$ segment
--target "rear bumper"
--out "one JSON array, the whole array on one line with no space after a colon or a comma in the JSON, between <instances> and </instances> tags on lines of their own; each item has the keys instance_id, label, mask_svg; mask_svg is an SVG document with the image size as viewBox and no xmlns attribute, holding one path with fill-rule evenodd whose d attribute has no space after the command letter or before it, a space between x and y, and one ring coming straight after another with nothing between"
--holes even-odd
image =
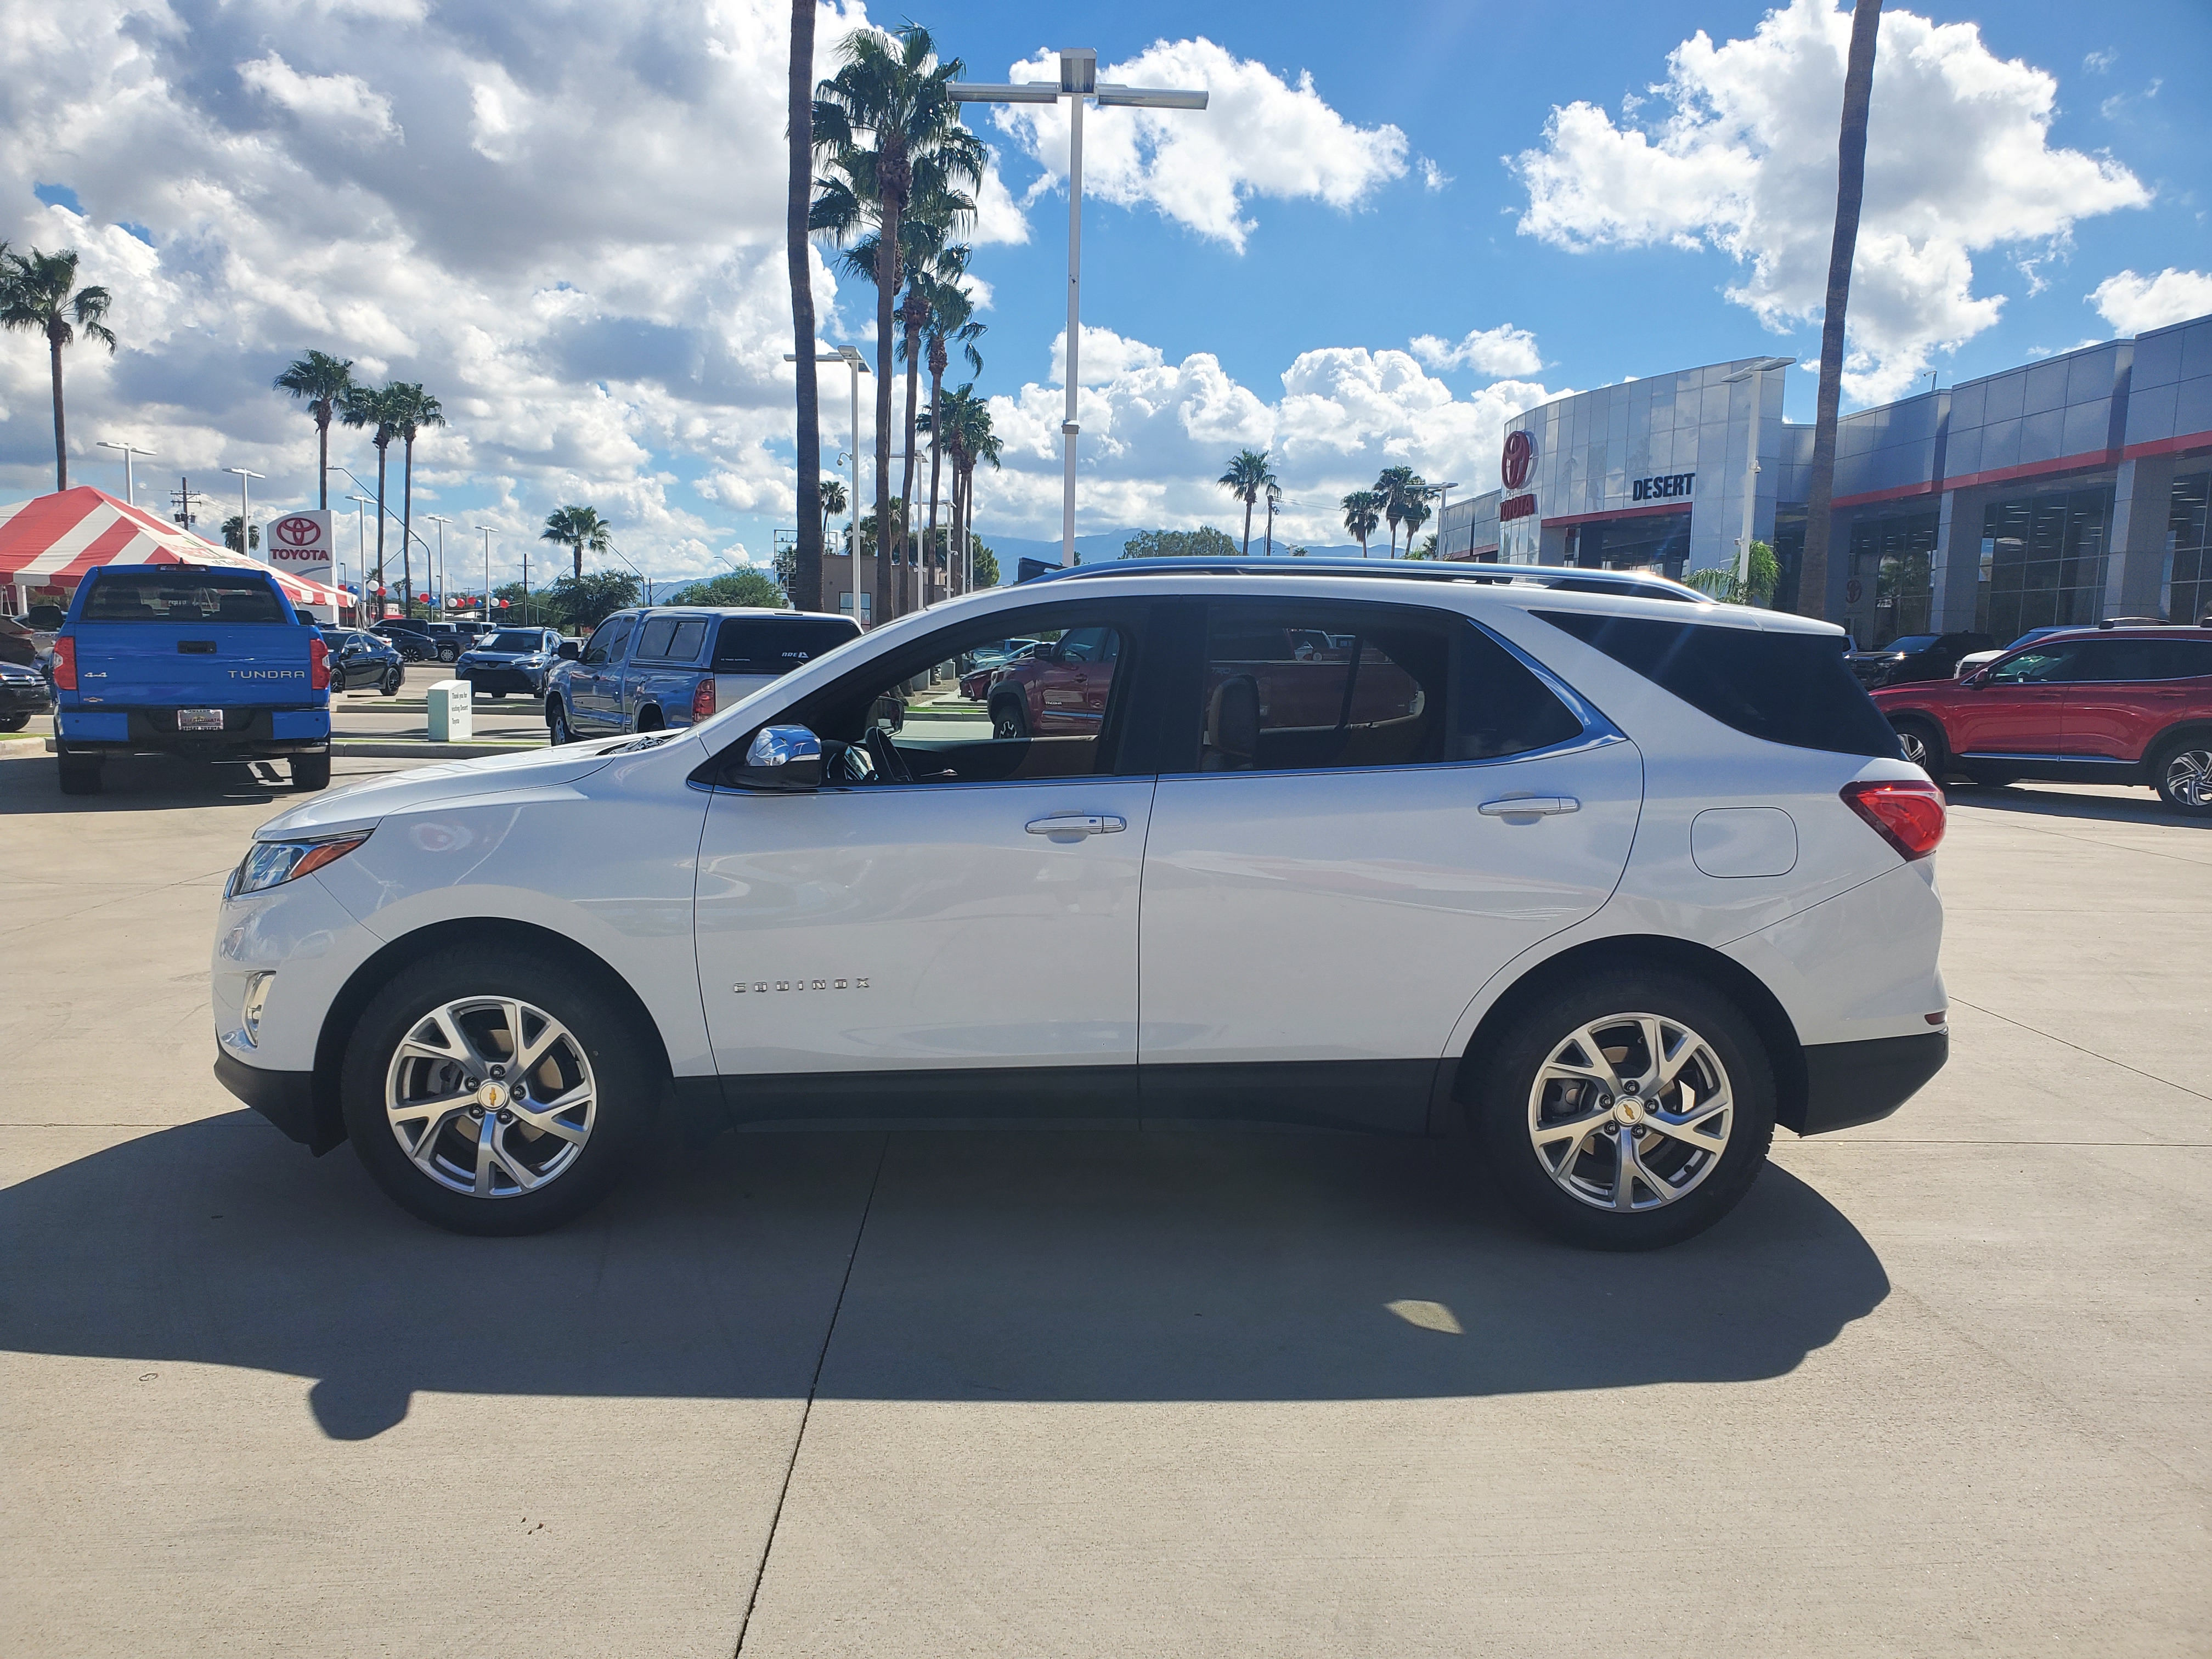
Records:
<instances>
[{"instance_id":1,"label":"rear bumper","mask_svg":"<svg viewBox=\"0 0 2212 1659\"><path fill-rule=\"evenodd\" d=\"M290 1139L303 1145L318 1158L345 1139L345 1132L337 1113L320 1109L315 1097L314 1077L312 1073L266 1070L246 1064L219 1047L214 1069L217 1080L237 1098L264 1116Z\"/></svg>"},{"instance_id":2,"label":"rear bumper","mask_svg":"<svg viewBox=\"0 0 2212 1659\"><path fill-rule=\"evenodd\" d=\"M235 706L224 708L225 724L221 732L191 732L177 731L175 708L87 708L64 705L57 714L57 737L66 751L80 754L119 755L157 753L210 759L265 757L326 750L331 732L329 706L325 702L305 706Z\"/></svg>"},{"instance_id":3,"label":"rear bumper","mask_svg":"<svg viewBox=\"0 0 2212 1659\"><path fill-rule=\"evenodd\" d=\"M1791 1102L1779 1115L1784 1126L1803 1136L1823 1133L1880 1121L1893 1114L1944 1066L1948 1059L1948 1030L1938 1030L1925 1034L1811 1046L1803 1048L1807 1085L1802 1109Z\"/></svg>"}]
</instances>

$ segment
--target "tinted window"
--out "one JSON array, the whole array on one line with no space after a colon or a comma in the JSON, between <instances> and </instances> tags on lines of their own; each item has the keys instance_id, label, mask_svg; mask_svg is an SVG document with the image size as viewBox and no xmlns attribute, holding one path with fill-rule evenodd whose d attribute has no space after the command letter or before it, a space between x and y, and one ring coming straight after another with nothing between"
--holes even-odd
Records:
<instances>
[{"instance_id":1,"label":"tinted window","mask_svg":"<svg viewBox=\"0 0 2212 1659\"><path fill-rule=\"evenodd\" d=\"M640 630L634 655L638 659L657 660L667 657L669 646L676 629L678 618L671 617L649 617Z\"/></svg>"},{"instance_id":2,"label":"tinted window","mask_svg":"<svg viewBox=\"0 0 2212 1659\"><path fill-rule=\"evenodd\" d=\"M501 630L482 644L481 648L491 652L507 653L527 653L545 649L544 635L538 630Z\"/></svg>"},{"instance_id":3,"label":"tinted window","mask_svg":"<svg viewBox=\"0 0 2212 1659\"><path fill-rule=\"evenodd\" d=\"M1916 635L1901 637L1893 641L1886 649L1904 653L1911 653L1921 651L1936 644L1940 636L1933 635Z\"/></svg>"},{"instance_id":4,"label":"tinted window","mask_svg":"<svg viewBox=\"0 0 2212 1659\"><path fill-rule=\"evenodd\" d=\"M195 624L283 623L287 621L275 589L267 579L249 572L223 572L180 568L174 570L100 573L81 616L85 622L169 622Z\"/></svg>"},{"instance_id":5,"label":"tinted window","mask_svg":"<svg viewBox=\"0 0 2212 1659\"><path fill-rule=\"evenodd\" d=\"M712 666L716 673L780 676L857 637L859 630L851 623L828 619L724 618L717 629Z\"/></svg>"},{"instance_id":6,"label":"tinted window","mask_svg":"<svg viewBox=\"0 0 2212 1659\"><path fill-rule=\"evenodd\" d=\"M2036 684L2071 681L2077 678L2074 666L2082 647L2078 641L2063 641L2049 646L2034 647L2021 652L1994 665L1990 672L1992 683L2002 684Z\"/></svg>"},{"instance_id":7,"label":"tinted window","mask_svg":"<svg viewBox=\"0 0 2212 1659\"><path fill-rule=\"evenodd\" d=\"M702 617L680 620L676 628L672 640L665 650L668 659L684 664L694 663L700 655L705 642L708 623Z\"/></svg>"},{"instance_id":8,"label":"tinted window","mask_svg":"<svg viewBox=\"0 0 2212 1659\"><path fill-rule=\"evenodd\" d=\"M1900 754L1894 733L1843 659L1844 641L1839 637L1595 615L1540 611L1532 614L1598 649L1712 718L1754 738L1801 748L1889 757Z\"/></svg>"},{"instance_id":9,"label":"tinted window","mask_svg":"<svg viewBox=\"0 0 2212 1659\"><path fill-rule=\"evenodd\" d=\"M581 659L584 664L596 665L619 659L623 647L634 626L635 617L626 615L614 617L603 623L592 635Z\"/></svg>"},{"instance_id":10,"label":"tinted window","mask_svg":"<svg viewBox=\"0 0 2212 1659\"><path fill-rule=\"evenodd\" d=\"M2083 682L2143 682L2212 676L2212 640L2113 639L2081 642L2069 678Z\"/></svg>"}]
</instances>

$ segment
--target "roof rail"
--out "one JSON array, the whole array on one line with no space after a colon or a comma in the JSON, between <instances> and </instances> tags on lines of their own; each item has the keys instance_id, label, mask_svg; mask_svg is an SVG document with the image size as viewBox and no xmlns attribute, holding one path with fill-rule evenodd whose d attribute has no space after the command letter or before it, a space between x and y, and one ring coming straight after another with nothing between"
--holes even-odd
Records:
<instances>
[{"instance_id":1,"label":"roof rail","mask_svg":"<svg viewBox=\"0 0 2212 1659\"><path fill-rule=\"evenodd\" d=\"M1156 574L1352 576L1474 582L1486 585L1528 585L1565 592L1600 592L1697 603L1709 603L1709 595L1655 573L1453 561L1241 558L1152 558L1122 560L1049 571L1026 584L1117 575Z\"/></svg>"}]
</instances>

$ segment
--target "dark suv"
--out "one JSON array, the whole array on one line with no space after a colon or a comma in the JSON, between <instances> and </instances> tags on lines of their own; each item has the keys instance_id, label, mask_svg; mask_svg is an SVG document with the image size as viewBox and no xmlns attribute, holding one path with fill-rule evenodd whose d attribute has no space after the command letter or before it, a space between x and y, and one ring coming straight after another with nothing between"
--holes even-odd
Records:
<instances>
[{"instance_id":1,"label":"dark suv","mask_svg":"<svg viewBox=\"0 0 2212 1659\"><path fill-rule=\"evenodd\" d=\"M1968 653L1991 649L1996 643L1990 635L1971 631L1904 635L1877 649L1847 653L1845 659L1854 673L1869 687L1953 678L1961 658Z\"/></svg>"}]
</instances>

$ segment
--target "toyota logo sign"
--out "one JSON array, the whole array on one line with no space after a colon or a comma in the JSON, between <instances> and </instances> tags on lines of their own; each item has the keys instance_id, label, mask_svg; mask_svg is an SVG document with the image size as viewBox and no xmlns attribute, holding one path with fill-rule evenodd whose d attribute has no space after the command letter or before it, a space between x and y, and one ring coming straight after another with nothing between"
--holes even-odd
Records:
<instances>
[{"instance_id":1,"label":"toyota logo sign","mask_svg":"<svg viewBox=\"0 0 2212 1659\"><path fill-rule=\"evenodd\" d=\"M286 548L302 548L314 545L321 541L321 527L314 519L302 514L294 514L278 520L271 528L272 538L277 544Z\"/></svg>"},{"instance_id":2,"label":"toyota logo sign","mask_svg":"<svg viewBox=\"0 0 2212 1659\"><path fill-rule=\"evenodd\" d=\"M1518 491L1528 483L1536 455L1536 448L1531 434L1525 430L1515 430L1507 434L1504 448L1501 471L1502 481L1507 489Z\"/></svg>"}]
</instances>

